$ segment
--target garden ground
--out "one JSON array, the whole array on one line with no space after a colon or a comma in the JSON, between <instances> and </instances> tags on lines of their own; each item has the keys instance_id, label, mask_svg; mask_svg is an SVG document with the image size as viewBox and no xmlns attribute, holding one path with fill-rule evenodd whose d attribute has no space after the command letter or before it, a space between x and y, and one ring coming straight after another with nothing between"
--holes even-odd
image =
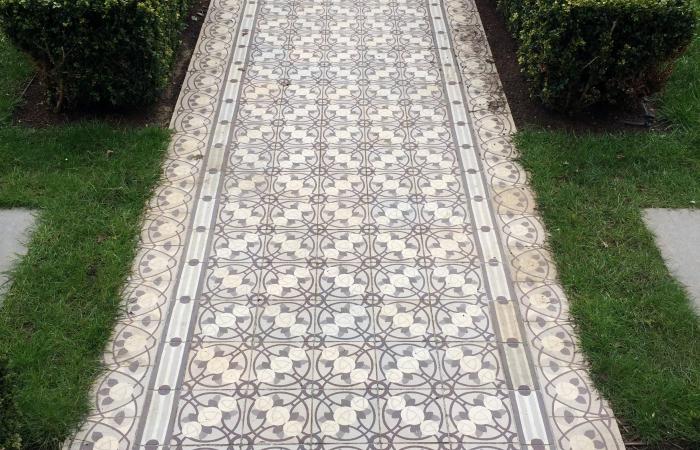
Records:
<instances>
[{"instance_id":1,"label":"garden ground","mask_svg":"<svg viewBox=\"0 0 700 450\"><path fill-rule=\"evenodd\" d=\"M0 57L3 61L0 72L0 208L29 208L41 211L26 255L13 271L13 284L5 299L0 320L1 347L15 376L16 385L11 387L22 415L20 431L26 448L50 448L58 446L89 409L87 394L100 368L100 355L111 332L120 302L120 290L131 264L138 235L143 207L161 173L160 165L169 139L169 131L159 128L126 129L95 122L37 129L9 125L12 109L21 101L19 97L32 72L30 65L0 35Z\"/></svg>"}]
</instances>

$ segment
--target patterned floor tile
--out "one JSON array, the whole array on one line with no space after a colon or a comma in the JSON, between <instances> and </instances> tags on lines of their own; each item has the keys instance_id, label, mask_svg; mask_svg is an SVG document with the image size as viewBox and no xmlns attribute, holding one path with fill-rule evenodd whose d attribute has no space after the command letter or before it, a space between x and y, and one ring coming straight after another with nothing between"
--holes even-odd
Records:
<instances>
[{"instance_id":1,"label":"patterned floor tile","mask_svg":"<svg viewBox=\"0 0 700 450\"><path fill-rule=\"evenodd\" d=\"M592 386L569 319L567 302L546 244L546 234L509 135L515 131L473 0L212 0L172 123L175 133L163 173L166 179L151 199L133 272L124 289L123 313L104 356L108 369L93 389L93 412L66 448L90 450L240 449L505 450L623 448L611 411Z\"/></svg>"}]
</instances>

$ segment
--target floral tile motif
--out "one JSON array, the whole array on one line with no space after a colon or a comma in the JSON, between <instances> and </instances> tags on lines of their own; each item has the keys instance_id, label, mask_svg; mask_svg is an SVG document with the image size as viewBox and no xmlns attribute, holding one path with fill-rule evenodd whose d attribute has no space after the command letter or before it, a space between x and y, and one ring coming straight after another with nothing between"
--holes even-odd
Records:
<instances>
[{"instance_id":1,"label":"floral tile motif","mask_svg":"<svg viewBox=\"0 0 700 450\"><path fill-rule=\"evenodd\" d=\"M182 389L193 390L233 390L246 387L247 383L254 375L251 374L255 352L246 344L242 342L213 342L203 340L193 344L190 351L189 359L184 377Z\"/></svg>"},{"instance_id":2,"label":"floral tile motif","mask_svg":"<svg viewBox=\"0 0 700 450\"><path fill-rule=\"evenodd\" d=\"M447 442L449 433L447 415L444 405L444 399L436 396L430 391L424 390L391 390L380 399L381 417L381 431L383 439L388 442L409 443Z\"/></svg>"},{"instance_id":3,"label":"floral tile motif","mask_svg":"<svg viewBox=\"0 0 700 450\"><path fill-rule=\"evenodd\" d=\"M270 342L303 341L304 337L315 330L315 309L300 301L282 301L278 302L271 302L264 306L258 308L255 339L260 342Z\"/></svg>"},{"instance_id":4,"label":"floral tile motif","mask_svg":"<svg viewBox=\"0 0 700 450\"><path fill-rule=\"evenodd\" d=\"M384 301L377 312L376 334L378 339L389 341L406 341L423 342L426 334L435 334L435 328L430 305L424 302L406 301Z\"/></svg>"},{"instance_id":5,"label":"floral tile motif","mask_svg":"<svg viewBox=\"0 0 700 450\"><path fill-rule=\"evenodd\" d=\"M300 444L306 442L311 443L313 412L313 402L314 394L313 390L280 391L268 391L260 390L247 401L243 414L242 442L247 444L260 443Z\"/></svg>"},{"instance_id":6,"label":"floral tile motif","mask_svg":"<svg viewBox=\"0 0 700 450\"><path fill-rule=\"evenodd\" d=\"M381 362L377 360L377 353L375 345L362 342L327 342L315 351L314 362L315 366L314 381L328 390L366 390L381 377L378 366Z\"/></svg>"},{"instance_id":7,"label":"floral tile motif","mask_svg":"<svg viewBox=\"0 0 700 450\"><path fill-rule=\"evenodd\" d=\"M540 381L542 388L544 402L549 414L554 417L576 417L607 418L614 417L606 401L596 392L584 366L562 365L559 361L552 359L543 360L543 365L539 367Z\"/></svg>"},{"instance_id":8,"label":"floral tile motif","mask_svg":"<svg viewBox=\"0 0 700 450\"><path fill-rule=\"evenodd\" d=\"M440 333L450 339L476 341L489 341L494 340L495 334L490 323L490 314L486 306L465 301L442 301L432 307L435 320L435 325L436 333Z\"/></svg>"},{"instance_id":9,"label":"floral tile motif","mask_svg":"<svg viewBox=\"0 0 700 450\"><path fill-rule=\"evenodd\" d=\"M506 391L472 391L456 390L445 397L445 408L448 413L448 424L451 440L461 443L466 442L518 442L518 434L516 430L514 414Z\"/></svg>"},{"instance_id":10,"label":"floral tile motif","mask_svg":"<svg viewBox=\"0 0 700 450\"><path fill-rule=\"evenodd\" d=\"M493 389L506 387L506 383L502 361L498 353L497 345L492 343L473 342L448 342L440 356L440 365L444 382L448 383L456 389L472 389L476 388Z\"/></svg>"},{"instance_id":11,"label":"floral tile motif","mask_svg":"<svg viewBox=\"0 0 700 450\"><path fill-rule=\"evenodd\" d=\"M316 310L317 316L317 331L320 338L325 342L340 342L344 341L353 342L372 341L375 334L376 326L375 307L367 306L357 301L328 301L319 305Z\"/></svg>"},{"instance_id":12,"label":"floral tile motif","mask_svg":"<svg viewBox=\"0 0 700 450\"><path fill-rule=\"evenodd\" d=\"M388 342L383 346L377 349L379 373L378 378L393 388L412 388L421 387L425 388L443 381L439 363L440 352L430 348L422 343L417 344L397 342Z\"/></svg>"},{"instance_id":13,"label":"floral tile motif","mask_svg":"<svg viewBox=\"0 0 700 450\"><path fill-rule=\"evenodd\" d=\"M341 390L337 391L324 389L319 392L314 403L314 416L313 433L316 441L323 444L340 443L354 443L363 442L369 444L379 442L379 401L376 397L369 395L367 390Z\"/></svg>"},{"instance_id":14,"label":"floral tile motif","mask_svg":"<svg viewBox=\"0 0 700 450\"><path fill-rule=\"evenodd\" d=\"M180 402L182 406L179 410L170 442L170 445L192 446L197 445L221 445L239 441L243 431L244 415L247 399L243 398L232 391L185 391L180 396Z\"/></svg>"},{"instance_id":15,"label":"floral tile motif","mask_svg":"<svg viewBox=\"0 0 700 450\"><path fill-rule=\"evenodd\" d=\"M556 417L551 420L554 424L555 436L554 445L558 448L575 450L575 449L598 448L604 448L614 450L623 450L625 447L613 417L595 418L565 417Z\"/></svg>"},{"instance_id":16,"label":"floral tile motif","mask_svg":"<svg viewBox=\"0 0 700 450\"><path fill-rule=\"evenodd\" d=\"M473 0L350 0L328 1L212 0L172 122L175 133L163 170L165 180L150 200L133 272L124 289L123 313L104 356L107 369L93 389L93 412L66 448L101 450L180 448L221 450L264 449L481 450L623 448L612 413L592 386L569 319L567 302L546 244L546 234L510 138L514 128Z\"/></svg>"},{"instance_id":17,"label":"floral tile motif","mask_svg":"<svg viewBox=\"0 0 700 450\"><path fill-rule=\"evenodd\" d=\"M204 340L211 341L250 341L254 335L256 323L256 310L254 306L252 307L246 302L233 302L217 301L215 302L202 302L199 306L199 310L198 319L195 325L194 335Z\"/></svg>"}]
</instances>

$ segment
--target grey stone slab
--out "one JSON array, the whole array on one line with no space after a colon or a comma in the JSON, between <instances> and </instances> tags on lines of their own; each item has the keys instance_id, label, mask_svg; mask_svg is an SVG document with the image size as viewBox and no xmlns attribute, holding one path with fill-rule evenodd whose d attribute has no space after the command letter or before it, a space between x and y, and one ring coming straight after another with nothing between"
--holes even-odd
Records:
<instances>
[{"instance_id":1,"label":"grey stone slab","mask_svg":"<svg viewBox=\"0 0 700 450\"><path fill-rule=\"evenodd\" d=\"M9 283L7 272L12 269L13 265L17 259L26 253L26 246L29 239L29 235L36 218L35 212L24 209L9 209L7 210L0 210L0 303L1 306L3 294Z\"/></svg>"},{"instance_id":2,"label":"grey stone slab","mask_svg":"<svg viewBox=\"0 0 700 450\"><path fill-rule=\"evenodd\" d=\"M697 311L700 313L700 210L680 209L647 209L644 213L644 220L656 237L656 242L670 271L686 288Z\"/></svg>"}]
</instances>

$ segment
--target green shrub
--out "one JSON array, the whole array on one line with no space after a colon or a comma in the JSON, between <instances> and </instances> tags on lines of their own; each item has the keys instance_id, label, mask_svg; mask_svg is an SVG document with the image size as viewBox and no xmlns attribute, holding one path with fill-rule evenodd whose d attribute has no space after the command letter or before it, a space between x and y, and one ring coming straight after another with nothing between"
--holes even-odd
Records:
<instances>
[{"instance_id":1,"label":"green shrub","mask_svg":"<svg viewBox=\"0 0 700 450\"><path fill-rule=\"evenodd\" d=\"M34 59L47 83L51 102L59 109L65 105L101 104L120 107L153 102L167 82L190 0L0 0L0 22L11 40Z\"/></svg>"},{"instance_id":2,"label":"green shrub","mask_svg":"<svg viewBox=\"0 0 700 450\"><path fill-rule=\"evenodd\" d=\"M690 0L497 0L518 43L518 60L531 85L532 94L548 106L560 110L579 110L598 103L615 103L626 97L650 94L662 86L674 60L692 39L696 19Z\"/></svg>"},{"instance_id":3,"label":"green shrub","mask_svg":"<svg viewBox=\"0 0 700 450\"><path fill-rule=\"evenodd\" d=\"M4 357L0 356L0 450L18 450L21 446L21 440L18 433L19 427L19 413L16 407L13 394L14 386L13 381L9 374Z\"/></svg>"}]
</instances>

